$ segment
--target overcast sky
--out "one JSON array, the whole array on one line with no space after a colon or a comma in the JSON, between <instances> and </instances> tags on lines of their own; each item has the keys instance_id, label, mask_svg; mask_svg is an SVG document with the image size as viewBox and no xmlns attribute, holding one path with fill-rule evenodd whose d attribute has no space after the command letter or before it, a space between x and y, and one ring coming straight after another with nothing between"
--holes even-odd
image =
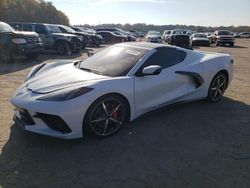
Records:
<instances>
[{"instance_id":1,"label":"overcast sky","mask_svg":"<svg viewBox=\"0 0 250 188\"><path fill-rule=\"evenodd\" d=\"M173 0L50 0L58 9L63 11L69 18L71 24L89 24L93 25L107 23L119 23L123 24L128 23L143 23L159 25L175 24L196 25L211 26L250 25L250 0Z\"/></svg>"}]
</instances>

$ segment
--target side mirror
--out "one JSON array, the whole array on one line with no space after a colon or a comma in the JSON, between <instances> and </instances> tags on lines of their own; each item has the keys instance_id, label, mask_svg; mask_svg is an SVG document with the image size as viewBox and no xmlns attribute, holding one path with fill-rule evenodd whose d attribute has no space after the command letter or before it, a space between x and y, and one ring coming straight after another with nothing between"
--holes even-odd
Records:
<instances>
[{"instance_id":1,"label":"side mirror","mask_svg":"<svg viewBox=\"0 0 250 188\"><path fill-rule=\"evenodd\" d=\"M136 76L140 76L143 77L141 76L153 75L157 75L161 73L162 69L162 67L158 65L151 65L149 66L148 66L144 68L143 69L143 70L137 73L136 72Z\"/></svg>"}]
</instances>

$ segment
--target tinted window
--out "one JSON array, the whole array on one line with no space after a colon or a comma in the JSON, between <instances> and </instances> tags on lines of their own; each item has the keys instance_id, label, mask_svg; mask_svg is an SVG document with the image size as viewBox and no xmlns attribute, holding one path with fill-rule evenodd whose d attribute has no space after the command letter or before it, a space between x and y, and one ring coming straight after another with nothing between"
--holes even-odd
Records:
<instances>
[{"instance_id":1,"label":"tinted window","mask_svg":"<svg viewBox=\"0 0 250 188\"><path fill-rule=\"evenodd\" d=\"M174 48L158 48L156 52L149 57L144 64L142 68L152 65L160 65L163 69L177 64L181 62L185 59L186 55L186 54L184 51L178 50Z\"/></svg>"},{"instance_id":2,"label":"tinted window","mask_svg":"<svg viewBox=\"0 0 250 188\"><path fill-rule=\"evenodd\" d=\"M46 31L43 25L36 25L35 28L35 32L39 34L46 34Z\"/></svg>"},{"instance_id":3,"label":"tinted window","mask_svg":"<svg viewBox=\"0 0 250 188\"><path fill-rule=\"evenodd\" d=\"M92 72L101 74L109 76L126 76L128 73L134 66L148 51L148 50L137 48L131 47L119 46L115 45L105 49L101 51L87 59L81 62L79 68L85 69L86 70L87 69Z\"/></svg>"},{"instance_id":4,"label":"tinted window","mask_svg":"<svg viewBox=\"0 0 250 188\"><path fill-rule=\"evenodd\" d=\"M231 32L227 31L220 31L219 30L218 35L232 35Z\"/></svg>"},{"instance_id":5,"label":"tinted window","mask_svg":"<svg viewBox=\"0 0 250 188\"><path fill-rule=\"evenodd\" d=\"M32 25L23 25L23 31L32 31Z\"/></svg>"}]
</instances>

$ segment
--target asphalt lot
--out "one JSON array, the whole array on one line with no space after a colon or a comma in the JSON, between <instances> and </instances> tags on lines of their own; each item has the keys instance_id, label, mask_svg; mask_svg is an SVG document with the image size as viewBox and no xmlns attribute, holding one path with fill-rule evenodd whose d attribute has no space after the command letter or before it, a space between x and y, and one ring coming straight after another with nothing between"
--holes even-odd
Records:
<instances>
[{"instance_id":1,"label":"asphalt lot","mask_svg":"<svg viewBox=\"0 0 250 188\"><path fill-rule=\"evenodd\" d=\"M250 39L241 39L236 41L236 47L198 47L197 49L202 50L231 53L234 58L235 64L234 80L226 92L223 100L215 105L205 101L201 101L174 106L170 108L165 108L148 114L123 127L118 133L111 137L104 139L97 139L88 135L82 139L67 141L23 132L20 128L12 122L13 108L9 101L12 94L23 81L31 67L44 61L49 62L59 59L79 59L88 57L84 51L81 55L71 56L58 56L52 53L43 54L36 60L22 60L13 64L0 64L0 187L115 187L131 187L196 188L213 188L217 187L224 188L250 188ZM102 49L98 48L93 51Z\"/></svg>"}]
</instances>

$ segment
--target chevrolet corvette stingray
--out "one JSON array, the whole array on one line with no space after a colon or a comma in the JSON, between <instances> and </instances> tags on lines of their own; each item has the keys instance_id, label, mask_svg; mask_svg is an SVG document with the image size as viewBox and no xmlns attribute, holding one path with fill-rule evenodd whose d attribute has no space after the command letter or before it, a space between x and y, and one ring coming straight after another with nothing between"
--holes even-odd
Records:
<instances>
[{"instance_id":1,"label":"chevrolet corvette stingray","mask_svg":"<svg viewBox=\"0 0 250 188\"><path fill-rule=\"evenodd\" d=\"M228 54L215 53L191 50L169 45L135 42L116 44L105 49L84 60L74 61L70 60L36 65L27 76L24 82L17 90L12 97L11 102L15 106L14 121L27 131L65 139L79 138L83 136L87 128L96 135L100 137L106 137L111 135L118 131L125 123L133 120L143 114L163 106L175 103L206 99L212 102L217 102L221 100L225 91L232 79L233 71L233 58Z\"/></svg>"}]
</instances>

